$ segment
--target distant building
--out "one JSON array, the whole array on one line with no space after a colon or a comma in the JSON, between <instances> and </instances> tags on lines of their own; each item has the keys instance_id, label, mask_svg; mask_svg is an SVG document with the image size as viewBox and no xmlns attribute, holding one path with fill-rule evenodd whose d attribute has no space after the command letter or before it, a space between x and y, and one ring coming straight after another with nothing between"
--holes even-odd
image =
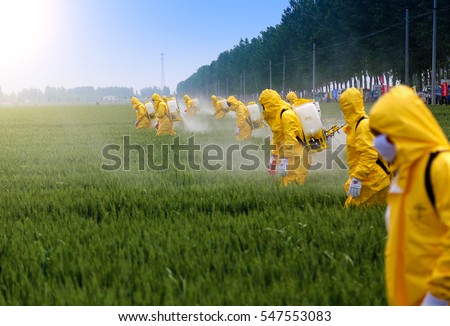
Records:
<instances>
[{"instance_id":1,"label":"distant building","mask_svg":"<svg viewBox=\"0 0 450 326\"><path fill-rule=\"evenodd\" d=\"M111 102L116 102L118 101L118 97L113 95L109 95L105 96L102 96L102 101Z\"/></svg>"}]
</instances>

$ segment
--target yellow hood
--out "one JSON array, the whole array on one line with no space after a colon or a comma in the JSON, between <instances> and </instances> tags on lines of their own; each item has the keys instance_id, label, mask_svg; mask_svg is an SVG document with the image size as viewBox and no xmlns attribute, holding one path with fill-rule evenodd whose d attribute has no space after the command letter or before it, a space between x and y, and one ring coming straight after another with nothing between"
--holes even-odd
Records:
<instances>
[{"instance_id":1,"label":"yellow hood","mask_svg":"<svg viewBox=\"0 0 450 326\"><path fill-rule=\"evenodd\" d=\"M131 100L132 105L134 109L137 109L141 103L136 97L132 97Z\"/></svg>"},{"instance_id":2,"label":"yellow hood","mask_svg":"<svg viewBox=\"0 0 450 326\"><path fill-rule=\"evenodd\" d=\"M355 126L357 122L361 117L366 116L366 111L365 113L363 98L361 93L358 89L354 88L349 88L343 92L340 97L339 102L346 122L351 128Z\"/></svg>"},{"instance_id":3,"label":"yellow hood","mask_svg":"<svg viewBox=\"0 0 450 326\"><path fill-rule=\"evenodd\" d=\"M393 88L386 94L381 97L373 106L370 115L370 128L379 133L386 134L395 146L397 150L397 154L395 159L391 166L394 171L401 166L407 167L420 158L431 152L444 149L449 149L450 145L443 131L431 112L423 102L417 95L412 88L401 85Z\"/></svg>"},{"instance_id":4,"label":"yellow hood","mask_svg":"<svg viewBox=\"0 0 450 326\"><path fill-rule=\"evenodd\" d=\"M155 93L152 95L152 99L153 101L157 101L161 102L162 100L161 96L159 94Z\"/></svg>"},{"instance_id":5,"label":"yellow hood","mask_svg":"<svg viewBox=\"0 0 450 326\"><path fill-rule=\"evenodd\" d=\"M158 93L154 93L151 98L153 102L154 101L157 103L154 103L154 107L157 108L160 102L162 102L162 98L161 97Z\"/></svg>"},{"instance_id":6,"label":"yellow hood","mask_svg":"<svg viewBox=\"0 0 450 326\"><path fill-rule=\"evenodd\" d=\"M229 96L227 100L227 103L229 103L231 110L235 111L237 107L241 102L237 100L238 99L234 96Z\"/></svg>"},{"instance_id":7,"label":"yellow hood","mask_svg":"<svg viewBox=\"0 0 450 326\"><path fill-rule=\"evenodd\" d=\"M286 95L286 99L289 103L293 104L297 99L298 101L298 99L297 95L293 92L292 91L290 92Z\"/></svg>"},{"instance_id":8,"label":"yellow hood","mask_svg":"<svg viewBox=\"0 0 450 326\"><path fill-rule=\"evenodd\" d=\"M289 109L291 107L285 104L287 103L283 101L281 97L276 91L270 89L266 89L260 94L259 101L263 107L263 118L268 122L272 121L280 115L282 108Z\"/></svg>"}]
</instances>

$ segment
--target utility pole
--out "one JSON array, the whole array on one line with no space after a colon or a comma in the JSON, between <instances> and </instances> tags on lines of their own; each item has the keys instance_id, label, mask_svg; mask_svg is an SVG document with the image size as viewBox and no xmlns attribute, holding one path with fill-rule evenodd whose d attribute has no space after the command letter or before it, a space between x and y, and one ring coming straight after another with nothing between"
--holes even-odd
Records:
<instances>
[{"instance_id":1,"label":"utility pole","mask_svg":"<svg viewBox=\"0 0 450 326\"><path fill-rule=\"evenodd\" d=\"M405 18L405 85L409 85L409 16L408 9L406 9Z\"/></svg>"},{"instance_id":2,"label":"utility pole","mask_svg":"<svg viewBox=\"0 0 450 326\"><path fill-rule=\"evenodd\" d=\"M164 67L164 53L161 53L161 93L163 92L165 84Z\"/></svg>"},{"instance_id":3,"label":"utility pole","mask_svg":"<svg viewBox=\"0 0 450 326\"><path fill-rule=\"evenodd\" d=\"M436 20L437 4L437 0L434 0L433 11L433 25L432 46L432 81L431 100L431 104L436 104L436 51Z\"/></svg>"},{"instance_id":4,"label":"utility pole","mask_svg":"<svg viewBox=\"0 0 450 326\"><path fill-rule=\"evenodd\" d=\"M245 100L246 94L246 86L245 75L245 71L243 71L243 96Z\"/></svg>"},{"instance_id":5,"label":"utility pole","mask_svg":"<svg viewBox=\"0 0 450 326\"><path fill-rule=\"evenodd\" d=\"M240 79L240 87L239 89L240 97L242 97L243 91L243 85L242 80L243 82L243 76L241 72Z\"/></svg>"},{"instance_id":6,"label":"utility pole","mask_svg":"<svg viewBox=\"0 0 450 326\"><path fill-rule=\"evenodd\" d=\"M312 76L313 78L312 83L313 95L313 99L315 99L315 52L316 50L315 43L313 43L313 76Z\"/></svg>"},{"instance_id":7,"label":"utility pole","mask_svg":"<svg viewBox=\"0 0 450 326\"><path fill-rule=\"evenodd\" d=\"M272 89L272 69L271 60L269 60L269 88Z\"/></svg>"},{"instance_id":8,"label":"utility pole","mask_svg":"<svg viewBox=\"0 0 450 326\"><path fill-rule=\"evenodd\" d=\"M226 96L228 99L228 77L226 77Z\"/></svg>"},{"instance_id":9,"label":"utility pole","mask_svg":"<svg viewBox=\"0 0 450 326\"><path fill-rule=\"evenodd\" d=\"M282 90L282 96L284 99L285 89L285 69L286 59L284 55L283 58L283 75Z\"/></svg>"}]
</instances>

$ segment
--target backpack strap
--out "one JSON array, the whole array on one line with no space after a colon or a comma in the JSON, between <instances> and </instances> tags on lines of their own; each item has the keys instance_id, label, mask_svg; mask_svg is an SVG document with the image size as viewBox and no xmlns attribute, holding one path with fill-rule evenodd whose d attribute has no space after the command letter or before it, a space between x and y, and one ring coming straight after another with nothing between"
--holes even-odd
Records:
<instances>
[{"instance_id":1,"label":"backpack strap","mask_svg":"<svg viewBox=\"0 0 450 326\"><path fill-rule=\"evenodd\" d=\"M252 130L254 129L253 126L250 116L246 119L246 121L249 125Z\"/></svg>"},{"instance_id":2,"label":"backpack strap","mask_svg":"<svg viewBox=\"0 0 450 326\"><path fill-rule=\"evenodd\" d=\"M357 122L355 128L355 132L358 126L362 120L366 119L365 115L364 117L363 115Z\"/></svg>"},{"instance_id":3,"label":"backpack strap","mask_svg":"<svg viewBox=\"0 0 450 326\"><path fill-rule=\"evenodd\" d=\"M287 109L282 109L280 113L280 119L282 119L282 116L285 111L287 111Z\"/></svg>"},{"instance_id":4,"label":"backpack strap","mask_svg":"<svg viewBox=\"0 0 450 326\"><path fill-rule=\"evenodd\" d=\"M376 162L376 164L378 164L383 170L387 175L390 175L391 174L389 170L384 164L379 157Z\"/></svg>"},{"instance_id":5,"label":"backpack strap","mask_svg":"<svg viewBox=\"0 0 450 326\"><path fill-rule=\"evenodd\" d=\"M438 151L436 152L430 153L430 155L426 166L425 175L425 185L428 197L433 207L435 207L435 197L431 182L431 165L434 160L440 152Z\"/></svg>"}]
</instances>

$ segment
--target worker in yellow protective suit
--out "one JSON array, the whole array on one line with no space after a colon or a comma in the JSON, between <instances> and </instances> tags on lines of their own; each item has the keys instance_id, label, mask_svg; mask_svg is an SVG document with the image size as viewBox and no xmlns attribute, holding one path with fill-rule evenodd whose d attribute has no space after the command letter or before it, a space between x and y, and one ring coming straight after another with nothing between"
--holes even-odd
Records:
<instances>
[{"instance_id":1,"label":"worker in yellow protective suit","mask_svg":"<svg viewBox=\"0 0 450 326\"><path fill-rule=\"evenodd\" d=\"M290 91L286 96L286 99L288 103L292 106L295 102L297 106L298 105L302 105L302 104L314 102L314 100L305 98L298 98L295 92Z\"/></svg>"},{"instance_id":2,"label":"worker in yellow protective suit","mask_svg":"<svg viewBox=\"0 0 450 326\"><path fill-rule=\"evenodd\" d=\"M157 136L164 135L174 135L176 134L173 128L173 123L170 116L167 104L163 100L159 94L155 93L152 96L152 100L157 113L158 123L158 127Z\"/></svg>"},{"instance_id":3,"label":"worker in yellow protective suit","mask_svg":"<svg viewBox=\"0 0 450 326\"><path fill-rule=\"evenodd\" d=\"M223 108L222 104L215 95L212 95L211 98L213 107L215 111L214 113L215 119L219 120L224 118L226 113L225 108Z\"/></svg>"},{"instance_id":4,"label":"worker in yellow protective suit","mask_svg":"<svg viewBox=\"0 0 450 326\"><path fill-rule=\"evenodd\" d=\"M186 103L186 108L185 112L189 114L187 115L195 115L197 110L196 109L193 101L188 95L184 95L185 105Z\"/></svg>"},{"instance_id":5,"label":"worker in yellow protective suit","mask_svg":"<svg viewBox=\"0 0 450 326\"><path fill-rule=\"evenodd\" d=\"M378 153L373 144L374 135L370 132L369 123L369 119L365 112L363 98L361 92L355 88L349 88L342 93L339 100L342 112L347 125L344 130L347 135L346 158L349 171L349 177L344 187L347 193L347 199L345 203L345 207L352 206L365 205L370 206L375 204L380 205L384 204L386 199L391 177L389 170L388 164Z\"/></svg>"},{"instance_id":6,"label":"worker in yellow protective suit","mask_svg":"<svg viewBox=\"0 0 450 326\"><path fill-rule=\"evenodd\" d=\"M145 128L151 128L152 126L150 118L146 108L145 105L140 102L136 97L131 97L131 101L133 108L136 112L136 119L135 124L138 129Z\"/></svg>"},{"instance_id":7,"label":"worker in yellow protective suit","mask_svg":"<svg viewBox=\"0 0 450 326\"><path fill-rule=\"evenodd\" d=\"M213 95L211 97L211 104L212 104L214 111L215 109L215 105L218 101L218 100L217 96Z\"/></svg>"},{"instance_id":8,"label":"worker in yellow protective suit","mask_svg":"<svg viewBox=\"0 0 450 326\"><path fill-rule=\"evenodd\" d=\"M370 128L376 136L374 142L378 152L391 162L390 168L394 175L387 199L386 221L388 232L388 237L385 249L385 275L388 301L389 305L449 305L450 299L450 146L446 136L431 112L411 88L401 85L394 87L373 105L370 115Z\"/></svg>"},{"instance_id":9,"label":"worker in yellow protective suit","mask_svg":"<svg viewBox=\"0 0 450 326\"><path fill-rule=\"evenodd\" d=\"M247 106L241 102L237 100L237 98L233 96L228 96L227 102L231 110L236 112L236 122L235 131L236 139L239 141L247 140L251 138L252 134L252 129L249 112Z\"/></svg>"},{"instance_id":10,"label":"worker in yellow protective suit","mask_svg":"<svg viewBox=\"0 0 450 326\"><path fill-rule=\"evenodd\" d=\"M306 147L303 129L301 122L295 113L276 91L270 89L266 89L260 94L259 101L263 108L263 117L272 130L272 145L275 145L272 155L271 161L275 158L279 162L278 171L282 176L282 184L286 186L293 183L302 185L305 181L311 161L310 155Z\"/></svg>"}]
</instances>

